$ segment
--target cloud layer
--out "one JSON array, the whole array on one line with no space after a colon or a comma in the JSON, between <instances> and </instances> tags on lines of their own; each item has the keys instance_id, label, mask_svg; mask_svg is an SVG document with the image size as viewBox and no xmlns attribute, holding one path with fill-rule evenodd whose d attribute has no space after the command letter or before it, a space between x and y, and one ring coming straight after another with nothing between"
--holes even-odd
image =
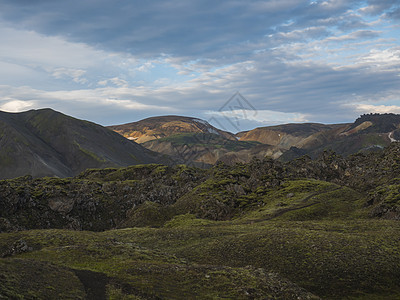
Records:
<instances>
[{"instance_id":1,"label":"cloud layer","mask_svg":"<svg viewBox=\"0 0 400 300\"><path fill-rule=\"evenodd\" d=\"M122 0L115 2L101 0L77 1L42 1L2 0L0 14L0 110L19 111L31 108L51 107L72 115L107 125L133 121L153 115L178 114L208 118L212 115L217 116L220 109L237 90L260 112L258 116L241 123L242 130L271 123L308 121L329 123L351 121L364 111L397 111L400 101L400 50L399 1L352 1L338 0L316 1L293 0L247 1L134 1Z\"/></svg>"}]
</instances>

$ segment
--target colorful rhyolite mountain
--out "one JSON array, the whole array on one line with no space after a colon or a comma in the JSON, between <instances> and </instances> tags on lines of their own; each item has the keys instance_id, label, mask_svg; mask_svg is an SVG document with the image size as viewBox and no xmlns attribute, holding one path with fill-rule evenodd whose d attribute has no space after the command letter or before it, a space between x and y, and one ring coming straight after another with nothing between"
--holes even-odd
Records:
<instances>
[{"instance_id":1,"label":"colorful rhyolite mountain","mask_svg":"<svg viewBox=\"0 0 400 300\"><path fill-rule=\"evenodd\" d=\"M362 151L369 151L383 148L400 137L400 115L390 114L370 114L361 116L354 123L342 124L331 124L327 125L315 123L289 124L256 128L249 131L240 132L235 135L218 129L204 121L194 118L174 116L153 117L136 122L123 125L112 126L109 128L128 138L133 139L147 148L160 153L182 158L182 152L186 155L183 159L186 163L192 161L213 164L218 161L223 161L227 163L248 162L255 156L259 158L269 156L275 159L288 160L307 154L313 157L325 149L329 148L344 156Z\"/></svg>"},{"instance_id":2,"label":"colorful rhyolite mountain","mask_svg":"<svg viewBox=\"0 0 400 300\"><path fill-rule=\"evenodd\" d=\"M157 117L152 117L136 122L114 126L109 126L109 128L119 133L125 137L138 143L144 143L153 140L168 137L175 135L189 133L200 133L215 134L227 139L234 140L235 138L233 134L216 128L205 121L201 119L181 116L161 116Z\"/></svg>"}]
</instances>

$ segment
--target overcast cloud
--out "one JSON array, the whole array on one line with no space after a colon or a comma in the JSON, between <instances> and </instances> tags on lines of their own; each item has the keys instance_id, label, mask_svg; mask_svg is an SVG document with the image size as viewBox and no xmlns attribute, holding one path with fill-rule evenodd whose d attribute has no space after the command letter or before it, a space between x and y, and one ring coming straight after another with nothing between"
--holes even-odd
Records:
<instances>
[{"instance_id":1,"label":"overcast cloud","mask_svg":"<svg viewBox=\"0 0 400 300\"><path fill-rule=\"evenodd\" d=\"M351 122L363 112L400 112L400 0L376 0L362 1L340 0L314 1L294 0L244 1L174 0L170 1L98 0L0 0L0 109L13 112L48 107L78 117L106 125L125 123L156 115L175 114L210 119L216 126L221 115L234 117L240 124L239 129L244 130L256 126L292 122L317 122L328 123ZM259 113L250 112L238 118L238 109L225 113L219 110L238 90Z\"/></svg>"}]
</instances>

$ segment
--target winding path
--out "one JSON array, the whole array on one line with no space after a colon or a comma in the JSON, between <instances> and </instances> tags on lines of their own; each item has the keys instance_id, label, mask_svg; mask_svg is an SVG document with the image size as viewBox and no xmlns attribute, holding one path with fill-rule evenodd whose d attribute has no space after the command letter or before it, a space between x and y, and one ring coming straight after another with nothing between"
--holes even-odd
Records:
<instances>
[{"instance_id":1,"label":"winding path","mask_svg":"<svg viewBox=\"0 0 400 300\"><path fill-rule=\"evenodd\" d=\"M388 134L388 138L389 138L391 142L395 142L399 141L393 138L393 134L394 132L393 131Z\"/></svg>"}]
</instances>

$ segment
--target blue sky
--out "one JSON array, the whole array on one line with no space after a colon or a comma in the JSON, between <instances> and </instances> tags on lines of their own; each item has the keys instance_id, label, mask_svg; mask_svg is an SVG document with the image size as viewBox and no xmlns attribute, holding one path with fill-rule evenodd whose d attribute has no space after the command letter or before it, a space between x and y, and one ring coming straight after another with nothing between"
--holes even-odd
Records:
<instances>
[{"instance_id":1,"label":"blue sky","mask_svg":"<svg viewBox=\"0 0 400 300\"><path fill-rule=\"evenodd\" d=\"M120 124L139 120L150 116L172 114L198 117L231 131L244 130L258 126L294 122L315 122L328 123L351 122L362 113L377 112L400 113L400 0L371 0L363 1L341 0L314 1L302 0L236 1L180 0L162 1L108 0L0 0L0 110L14 112L49 107L70 115L105 125ZM232 106L225 103L238 91L247 101L232 97Z\"/></svg>"}]
</instances>

